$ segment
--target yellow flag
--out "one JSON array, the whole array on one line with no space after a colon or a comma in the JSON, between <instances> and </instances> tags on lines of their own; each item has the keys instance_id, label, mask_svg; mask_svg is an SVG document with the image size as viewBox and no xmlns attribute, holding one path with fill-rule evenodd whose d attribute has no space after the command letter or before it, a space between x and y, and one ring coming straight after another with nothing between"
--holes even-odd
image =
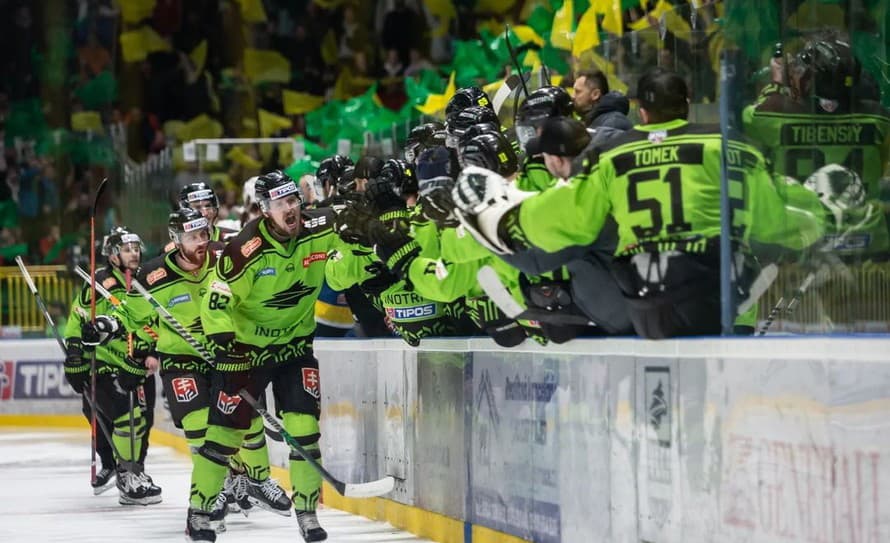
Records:
<instances>
[{"instance_id":1,"label":"yellow flag","mask_svg":"<svg viewBox=\"0 0 890 543\"><path fill-rule=\"evenodd\" d=\"M258 112L260 128L260 133L262 137L268 137L280 130L289 129L292 125L291 121L286 117L278 115L263 109L259 109Z\"/></svg>"},{"instance_id":2,"label":"yellow flag","mask_svg":"<svg viewBox=\"0 0 890 543\"><path fill-rule=\"evenodd\" d=\"M620 0L594 0L592 7L596 9L596 13L605 14L602 25L603 30L620 36L623 35L623 20Z\"/></svg>"},{"instance_id":3,"label":"yellow flag","mask_svg":"<svg viewBox=\"0 0 890 543\"><path fill-rule=\"evenodd\" d=\"M83 132L104 133L104 130L99 112L93 111L82 111L82 112L71 113L71 127L72 131Z\"/></svg>"},{"instance_id":4,"label":"yellow flag","mask_svg":"<svg viewBox=\"0 0 890 543\"><path fill-rule=\"evenodd\" d=\"M427 98L424 104L415 106L415 109L426 115L432 116L444 110L448 102L455 93L455 72L451 72L448 84L443 94L430 94Z\"/></svg>"},{"instance_id":5,"label":"yellow flag","mask_svg":"<svg viewBox=\"0 0 890 543\"><path fill-rule=\"evenodd\" d=\"M541 64L540 58L537 52L529 49L523 61L523 65L531 68L531 71L536 71L540 68Z\"/></svg>"},{"instance_id":6,"label":"yellow flag","mask_svg":"<svg viewBox=\"0 0 890 543\"><path fill-rule=\"evenodd\" d=\"M666 28L678 38L688 42L691 38L691 26L687 20L675 10L671 9L664 14L664 23Z\"/></svg>"},{"instance_id":7,"label":"yellow flag","mask_svg":"<svg viewBox=\"0 0 890 543\"><path fill-rule=\"evenodd\" d=\"M135 24L152 15L156 4L156 0L128 0L117 3L121 10L122 17L125 23Z\"/></svg>"},{"instance_id":8,"label":"yellow flag","mask_svg":"<svg viewBox=\"0 0 890 543\"><path fill-rule=\"evenodd\" d=\"M207 40L202 40L189 54L190 59L195 68L195 72L198 74L202 73L206 63L208 45Z\"/></svg>"},{"instance_id":9,"label":"yellow flag","mask_svg":"<svg viewBox=\"0 0 890 543\"><path fill-rule=\"evenodd\" d=\"M263 5L262 0L237 0L237 1L241 8L242 19L246 23L257 23L266 22L267 18Z\"/></svg>"},{"instance_id":10,"label":"yellow flag","mask_svg":"<svg viewBox=\"0 0 890 543\"><path fill-rule=\"evenodd\" d=\"M324 105L324 97L320 96L316 96L311 94L283 89L282 92L283 108L285 113L289 115L298 115L313 111Z\"/></svg>"},{"instance_id":11,"label":"yellow flag","mask_svg":"<svg viewBox=\"0 0 890 543\"><path fill-rule=\"evenodd\" d=\"M584 60L590 60L607 78L610 89L626 94L628 87L621 79L616 76L616 70L614 64L598 54L593 50L589 50L584 53Z\"/></svg>"},{"instance_id":12,"label":"yellow flag","mask_svg":"<svg viewBox=\"0 0 890 543\"><path fill-rule=\"evenodd\" d=\"M642 30L651 27L651 20L659 21L663 14L673 9L673 6L665 0L659 0L655 6L647 15L647 17L643 17L629 24L630 28L636 31Z\"/></svg>"},{"instance_id":13,"label":"yellow flag","mask_svg":"<svg viewBox=\"0 0 890 543\"><path fill-rule=\"evenodd\" d=\"M597 14L594 7L590 7L582 16L578 24L573 43L572 55L577 58L582 52L592 48L600 44L599 32L597 22Z\"/></svg>"},{"instance_id":14,"label":"yellow flag","mask_svg":"<svg viewBox=\"0 0 890 543\"><path fill-rule=\"evenodd\" d=\"M289 61L278 52L271 50L263 50L250 48L246 48L244 52L244 68L245 74L250 81L255 84L263 82L280 82L285 83L290 81L291 75L291 66Z\"/></svg>"},{"instance_id":15,"label":"yellow flag","mask_svg":"<svg viewBox=\"0 0 890 543\"><path fill-rule=\"evenodd\" d=\"M527 42L531 42L539 46L544 46L544 39L531 27L527 25L520 25L511 28L513 32L521 42L525 43Z\"/></svg>"},{"instance_id":16,"label":"yellow flag","mask_svg":"<svg viewBox=\"0 0 890 543\"><path fill-rule=\"evenodd\" d=\"M326 65L331 66L337 63L338 55L338 48L336 38L333 30L328 30L322 40L320 51L322 59Z\"/></svg>"},{"instance_id":17,"label":"yellow flag","mask_svg":"<svg viewBox=\"0 0 890 543\"><path fill-rule=\"evenodd\" d=\"M222 136L223 132L223 128L221 124L205 114L201 114L186 122L180 129L177 138L179 141L184 142L202 138L218 138Z\"/></svg>"},{"instance_id":18,"label":"yellow flag","mask_svg":"<svg viewBox=\"0 0 890 543\"><path fill-rule=\"evenodd\" d=\"M259 169L262 165L258 160L249 155L239 146L233 146L225 156L231 161L248 168L255 169Z\"/></svg>"},{"instance_id":19,"label":"yellow flag","mask_svg":"<svg viewBox=\"0 0 890 543\"><path fill-rule=\"evenodd\" d=\"M438 25L432 31L432 37L442 37L446 35L450 26L451 21L456 17L456 12L454 4L451 0L424 0L424 3L430 15L436 18Z\"/></svg>"},{"instance_id":20,"label":"yellow flag","mask_svg":"<svg viewBox=\"0 0 890 543\"><path fill-rule=\"evenodd\" d=\"M161 37L151 28L146 26L142 26L137 29L121 33L120 40L122 55L125 62L137 62L145 59L149 53L160 51L168 51L172 49L170 43Z\"/></svg>"},{"instance_id":21,"label":"yellow flag","mask_svg":"<svg viewBox=\"0 0 890 543\"><path fill-rule=\"evenodd\" d=\"M573 11L573 0L564 0L562 7L554 14L553 23L552 23L550 40L553 47L570 51L572 50L572 43L574 36L572 28L574 16Z\"/></svg>"}]
</instances>

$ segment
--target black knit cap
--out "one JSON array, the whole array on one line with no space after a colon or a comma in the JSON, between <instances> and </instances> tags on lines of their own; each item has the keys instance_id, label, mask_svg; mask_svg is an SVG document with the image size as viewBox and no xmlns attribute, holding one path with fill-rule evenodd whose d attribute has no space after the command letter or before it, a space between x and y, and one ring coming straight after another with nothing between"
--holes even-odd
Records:
<instances>
[{"instance_id":1,"label":"black knit cap","mask_svg":"<svg viewBox=\"0 0 890 543\"><path fill-rule=\"evenodd\" d=\"M686 118L688 114L688 88L684 79L675 72L661 68L654 68L645 73L638 81L636 93L630 97L637 99L641 107L651 112L656 112L663 118Z\"/></svg>"}]
</instances>

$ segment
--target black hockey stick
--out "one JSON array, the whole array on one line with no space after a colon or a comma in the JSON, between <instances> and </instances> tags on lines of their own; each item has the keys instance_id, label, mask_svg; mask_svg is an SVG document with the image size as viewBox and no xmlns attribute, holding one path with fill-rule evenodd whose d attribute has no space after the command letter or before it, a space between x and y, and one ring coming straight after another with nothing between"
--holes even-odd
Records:
<instances>
[{"instance_id":1,"label":"black hockey stick","mask_svg":"<svg viewBox=\"0 0 890 543\"><path fill-rule=\"evenodd\" d=\"M508 51L517 70L519 76L523 91L527 99L529 96L529 92L524 79L521 65L510 41L509 35L510 27L508 23L505 28L505 32L504 36Z\"/></svg>"},{"instance_id":2,"label":"black hockey stick","mask_svg":"<svg viewBox=\"0 0 890 543\"><path fill-rule=\"evenodd\" d=\"M45 319L50 326L57 341L62 351L63 355L67 354L66 346L56 325L48 311L46 304L37 290L36 286L32 278L20 256L16 256L15 260L21 272L28 287L35 299Z\"/></svg>"},{"instance_id":3,"label":"black hockey stick","mask_svg":"<svg viewBox=\"0 0 890 543\"><path fill-rule=\"evenodd\" d=\"M568 325L597 326L594 322L583 316L548 311L543 309L531 309L525 308L513 298L509 291L503 284L494 269L487 265L481 267L477 273L477 281L489 297L507 317L515 320L519 319L537 321L558 325Z\"/></svg>"},{"instance_id":4,"label":"black hockey stick","mask_svg":"<svg viewBox=\"0 0 890 543\"><path fill-rule=\"evenodd\" d=\"M812 285L816 278L816 272L810 272L804 279L800 286L791 294L786 303L786 296L781 296L774 307L770 311L767 318L759 332L758 336L764 336L778 315L783 311L786 315L790 315L802 297Z\"/></svg>"},{"instance_id":5,"label":"black hockey stick","mask_svg":"<svg viewBox=\"0 0 890 543\"><path fill-rule=\"evenodd\" d=\"M57 341L64 355L67 355L67 349L64 341L54 321L49 313L45 303L38 291L32 277L27 269L20 256L16 256L15 260L22 274L29 289L35 298L40 309L45 319L50 326ZM111 446L116 458L122 459L115 446L110 433L102 420L97 417L98 426ZM95 408L91 400L91 395L85 392L81 394L90 407L91 411ZM90 277L87 276L87 282Z\"/></svg>"},{"instance_id":6,"label":"black hockey stick","mask_svg":"<svg viewBox=\"0 0 890 543\"><path fill-rule=\"evenodd\" d=\"M388 493L394 488L395 480L391 475L378 480L364 483L346 483L339 480L329 472L279 424L277 420L263 408L250 393L243 389L238 393L275 430L279 433L285 442L296 452L342 495L346 497L357 498L365 498L379 496ZM213 357L162 305L134 278L132 282L133 286L155 309L162 318L212 366Z\"/></svg>"},{"instance_id":7,"label":"black hockey stick","mask_svg":"<svg viewBox=\"0 0 890 543\"><path fill-rule=\"evenodd\" d=\"M89 211L90 225L90 282L91 286L90 317L91 322L95 325L96 311L96 294L95 283L96 266L95 243L95 218L97 206L107 184L108 179L106 176L99 184ZM95 408L96 404L96 375L97 369L96 352L94 348L91 352L90 379L90 396L91 414L90 418L91 432L91 484L95 483L97 470L97 413Z\"/></svg>"}]
</instances>

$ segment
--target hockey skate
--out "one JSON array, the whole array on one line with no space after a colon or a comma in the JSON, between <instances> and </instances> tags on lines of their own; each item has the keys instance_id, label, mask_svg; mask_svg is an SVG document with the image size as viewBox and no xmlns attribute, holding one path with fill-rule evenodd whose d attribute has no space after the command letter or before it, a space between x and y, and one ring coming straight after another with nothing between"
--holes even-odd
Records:
<instances>
[{"instance_id":1,"label":"hockey skate","mask_svg":"<svg viewBox=\"0 0 890 543\"><path fill-rule=\"evenodd\" d=\"M247 474L230 471L225 481L224 492L226 494L228 511L236 513L240 511L246 518L253 506L248 497L247 489L249 484Z\"/></svg>"},{"instance_id":2,"label":"hockey skate","mask_svg":"<svg viewBox=\"0 0 890 543\"><path fill-rule=\"evenodd\" d=\"M107 491L115 485L116 469L113 467L109 468L104 466L96 475L95 481L91 483L94 495L99 495Z\"/></svg>"},{"instance_id":3,"label":"hockey skate","mask_svg":"<svg viewBox=\"0 0 890 543\"><path fill-rule=\"evenodd\" d=\"M160 488L152 485L149 481L148 476L143 473L137 473L123 469L119 467L117 471L117 487L119 491L119 503L123 505L148 505L160 503L162 500Z\"/></svg>"},{"instance_id":4,"label":"hockey skate","mask_svg":"<svg viewBox=\"0 0 890 543\"><path fill-rule=\"evenodd\" d=\"M225 520L228 510L228 497L226 492L220 492L215 503L213 508L210 513L209 522L210 527L218 534L226 531Z\"/></svg>"},{"instance_id":5,"label":"hockey skate","mask_svg":"<svg viewBox=\"0 0 890 543\"><path fill-rule=\"evenodd\" d=\"M205 511L189 507L188 511L187 524L185 533L187 541L216 542L216 532L211 528L210 513Z\"/></svg>"},{"instance_id":6,"label":"hockey skate","mask_svg":"<svg viewBox=\"0 0 890 543\"><path fill-rule=\"evenodd\" d=\"M276 513L284 516L290 516L292 504L285 491L277 483L274 479L268 478L262 481L257 480L244 476L247 481L247 498L250 503L268 511Z\"/></svg>"},{"instance_id":7,"label":"hockey skate","mask_svg":"<svg viewBox=\"0 0 890 543\"><path fill-rule=\"evenodd\" d=\"M301 534L305 542L312 542L327 540L327 533L320 525L317 518L316 511L304 511L296 510L296 516Z\"/></svg>"}]
</instances>

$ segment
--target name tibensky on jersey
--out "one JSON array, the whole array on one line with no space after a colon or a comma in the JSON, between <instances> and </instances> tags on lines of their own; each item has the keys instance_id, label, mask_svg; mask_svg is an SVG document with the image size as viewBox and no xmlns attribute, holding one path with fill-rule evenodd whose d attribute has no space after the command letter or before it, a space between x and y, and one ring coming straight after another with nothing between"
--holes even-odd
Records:
<instances>
[{"instance_id":1,"label":"name tibensky on jersey","mask_svg":"<svg viewBox=\"0 0 890 543\"><path fill-rule=\"evenodd\" d=\"M313 293L316 288L305 285L302 281L298 280L288 288L275 294L269 299L262 303L267 307L278 309L288 309L297 305L301 299Z\"/></svg>"},{"instance_id":2,"label":"name tibensky on jersey","mask_svg":"<svg viewBox=\"0 0 890 543\"><path fill-rule=\"evenodd\" d=\"M876 126L872 124L821 124L817 123L801 124L793 124L789 123L781 127L781 142L786 145L874 145L878 143Z\"/></svg>"}]
</instances>

